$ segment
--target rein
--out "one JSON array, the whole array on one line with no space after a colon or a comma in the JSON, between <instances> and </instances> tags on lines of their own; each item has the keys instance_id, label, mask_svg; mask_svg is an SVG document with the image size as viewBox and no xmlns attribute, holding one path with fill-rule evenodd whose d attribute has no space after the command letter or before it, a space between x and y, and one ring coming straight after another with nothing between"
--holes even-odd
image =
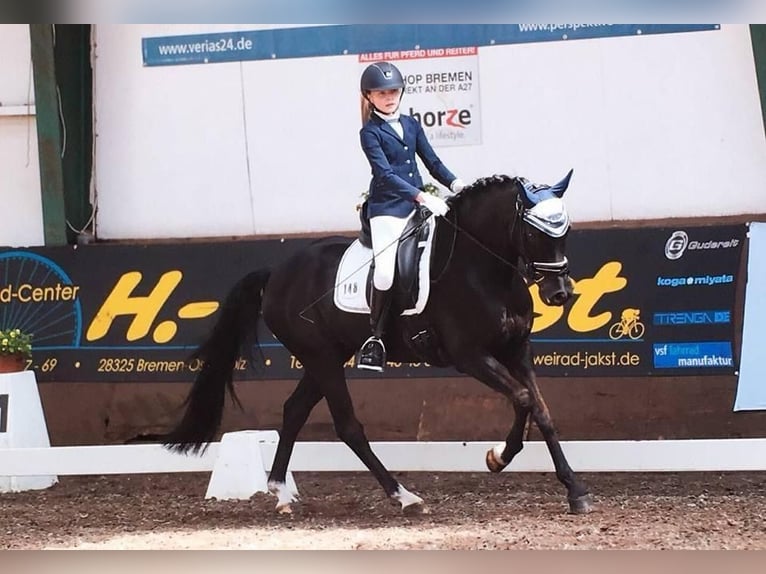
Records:
<instances>
[{"instance_id":1,"label":"rein","mask_svg":"<svg viewBox=\"0 0 766 574\"><path fill-rule=\"evenodd\" d=\"M431 281L433 285L442 279L451 263L458 233L462 233L483 250L507 266L516 271L526 279L531 277L526 269L522 272L518 265L512 263L485 245L478 239L459 225L457 222L457 211L455 210L454 224L447 216L441 219L448 223L454 230L450 251L446 262L443 268L437 277ZM522 215L523 206L521 209L517 209L510 232L512 238L518 221ZM517 197L517 207L520 206L520 201Z\"/></svg>"},{"instance_id":2,"label":"rein","mask_svg":"<svg viewBox=\"0 0 766 574\"><path fill-rule=\"evenodd\" d=\"M453 258L458 233L462 233L479 247L506 266L519 273L527 283L539 283L543 278L544 274L554 273L559 276L568 272L568 261L566 257L561 261L551 263L530 261L526 263L523 269L517 264L511 262L485 245L485 244L459 225L457 221L458 217L456 209L452 209L441 219L453 228L453 234L447 259L438 276L431 280L431 284L437 284L443 277L449 268ZM524 219L525 210L521 198L517 193L516 200L516 211L509 233L512 243L514 234L519 227L518 222ZM300 311L299 316L307 322L315 323L304 314L325 297L332 293L345 279L331 287ZM383 250L390 248L401 240L413 234L418 233L427 220L426 217L421 223L383 248ZM519 240L522 247L525 241L523 233ZM454 213L454 223L449 217L450 212ZM352 273L352 275L369 263L369 261Z\"/></svg>"},{"instance_id":3,"label":"rein","mask_svg":"<svg viewBox=\"0 0 766 574\"><path fill-rule=\"evenodd\" d=\"M437 284L442 278L448 269L453 257L457 237L457 233L459 229L457 225L457 212L453 210L449 210L454 213L455 223L453 223L448 219L450 211L445 217L441 218L452 226L453 230L449 253L443 267L442 268L437 277L431 280L431 284ZM434 228L434 233L437 231Z\"/></svg>"}]
</instances>

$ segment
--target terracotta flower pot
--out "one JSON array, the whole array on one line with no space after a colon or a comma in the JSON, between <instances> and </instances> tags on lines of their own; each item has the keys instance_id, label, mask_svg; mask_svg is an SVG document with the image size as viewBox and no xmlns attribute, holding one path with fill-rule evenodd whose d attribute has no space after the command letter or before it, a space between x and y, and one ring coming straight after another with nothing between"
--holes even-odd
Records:
<instances>
[{"instance_id":1,"label":"terracotta flower pot","mask_svg":"<svg viewBox=\"0 0 766 574\"><path fill-rule=\"evenodd\" d=\"M8 373L17 372L25 370L26 360L24 355L18 353L14 354L0 354L0 373Z\"/></svg>"}]
</instances>

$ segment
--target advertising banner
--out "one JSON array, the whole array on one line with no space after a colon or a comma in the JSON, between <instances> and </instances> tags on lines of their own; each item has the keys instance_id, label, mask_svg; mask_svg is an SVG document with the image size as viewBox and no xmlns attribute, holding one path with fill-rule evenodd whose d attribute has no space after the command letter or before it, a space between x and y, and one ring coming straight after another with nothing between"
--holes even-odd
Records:
<instances>
[{"instance_id":1,"label":"advertising banner","mask_svg":"<svg viewBox=\"0 0 766 574\"><path fill-rule=\"evenodd\" d=\"M144 66L169 66L296 58L337 56L403 50L438 49L581 40L627 36L639 38L661 34L715 31L721 29L719 24L404 24L384 25L357 24L353 25L330 25L231 31L143 38L141 47Z\"/></svg>"},{"instance_id":2,"label":"advertising banner","mask_svg":"<svg viewBox=\"0 0 766 574\"><path fill-rule=\"evenodd\" d=\"M745 232L745 225L712 227L617 229L574 232L568 249L572 275L576 282L574 300L563 309L536 305L542 311L535 321L533 339L536 355L533 361L540 374L580 376L616 376L733 374L736 369L733 347L736 285Z\"/></svg>"},{"instance_id":3,"label":"advertising banner","mask_svg":"<svg viewBox=\"0 0 766 574\"><path fill-rule=\"evenodd\" d=\"M272 266L313 240L298 239L143 245L96 244L72 247L0 250L0 329L19 328L33 335L34 356L28 365L42 382L191 381L200 365L185 359L211 328L223 298L242 276L258 268ZM536 317L532 336L535 368L540 376L622 376L734 374L736 367L733 345L737 275L745 234L745 225L716 227L573 230L567 243L575 292L573 299L564 307L548 307L538 298L536 285L531 287ZM241 356L236 365L237 378L292 379L299 377L302 366L267 330L260 334L265 362L258 374L252 371L249 357ZM352 360L346 365L349 378L458 376L453 369L436 369L425 363L391 364L382 376L355 369Z\"/></svg>"},{"instance_id":4,"label":"advertising banner","mask_svg":"<svg viewBox=\"0 0 766 574\"><path fill-rule=\"evenodd\" d=\"M481 144L481 126L477 48L473 47L460 48L449 48L408 50L362 54L359 59L365 68L370 63L384 60L394 63L401 71L405 81L404 98L401 112L413 117L421 124L432 146L438 147Z\"/></svg>"}]
</instances>

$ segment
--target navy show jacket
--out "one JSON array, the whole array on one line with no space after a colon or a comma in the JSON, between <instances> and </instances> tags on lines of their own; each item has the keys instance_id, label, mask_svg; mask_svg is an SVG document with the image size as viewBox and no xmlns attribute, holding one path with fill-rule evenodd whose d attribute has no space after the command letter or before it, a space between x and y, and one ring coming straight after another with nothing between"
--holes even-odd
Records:
<instances>
[{"instance_id":1,"label":"navy show jacket","mask_svg":"<svg viewBox=\"0 0 766 574\"><path fill-rule=\"evenodd\" d=\"M415 207L414 200L424 186L416 162L416 155L420 157L430 174L445 187L449 187L455 177L443 164L432 148L420 123L410 116L401 114L399 119L403 129L403 140L387 122L374 112L360 131L361 146L371 166L372 174L368 199L368 217L384 215L399 217L406 217Z\"/></svg>"}]
</instances>

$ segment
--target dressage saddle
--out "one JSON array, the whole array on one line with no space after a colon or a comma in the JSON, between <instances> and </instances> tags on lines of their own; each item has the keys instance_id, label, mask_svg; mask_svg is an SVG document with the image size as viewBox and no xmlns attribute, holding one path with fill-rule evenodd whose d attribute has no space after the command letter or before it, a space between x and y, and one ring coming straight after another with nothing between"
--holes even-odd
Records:
<instances>
[{"instance_id":1,"label":"dressage saddle","mask_svg":"<svg viewBox=\"0 0 766 574\"><path fill-rule=\"evenodd\" d=\"M432 214L427 208L418 205L414 215L408 222L399 241L397 252L397 264L393 288L392 313L399 314L403 310L413 308L417 302L419 291L418 275L419 269L419 263L425 249L425 243L432 231L428 219ZM368 248L372 249L371 233L366 200L360 210L361 227L359 234L359 240L362 245ZM370 301L374 264L373 260L366 282L366 293L368 302Z\"/></svg>"}]
</instances>

